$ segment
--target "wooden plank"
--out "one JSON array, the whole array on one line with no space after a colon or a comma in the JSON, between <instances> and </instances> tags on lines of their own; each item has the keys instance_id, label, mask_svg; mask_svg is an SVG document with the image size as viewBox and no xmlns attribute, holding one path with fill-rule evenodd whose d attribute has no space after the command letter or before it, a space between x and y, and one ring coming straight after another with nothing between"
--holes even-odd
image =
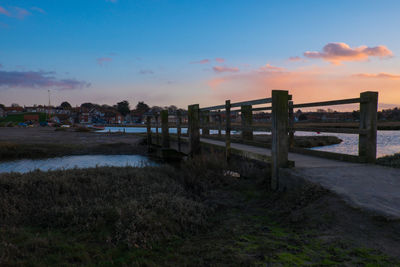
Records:
<instances>
[{"instance_id":1,"label":"wooden plank","mask_svg":"<svg viewBox=\"0 0 400 267\"><path fill-rule=\"evenodd\" d=\"M350 98L352 99L335 100L329 101L317 102L298 104L294 104L293 107L294 108L314 107L321 106L341 105L346 104L356 103L360 103L360 98Z\"/></svg>"},{"instance_id":2,"label":"wooden plank","mask_svg":"<svg viewBox=\"0 0 400 267\"><path fill-rule=\"evenodd\" d=\"M199 116L199 104L194 104L196 105L192 105L188 106L188 122L189 148L189 155L193 157L195 155L199 154L201 151L200 143Z\"/></svg>"},{"instance_id":3,"label":"wooden plank","mask_svg":"<svg viewBox=\"0 0 400 267\"><path fill-rule=\"evenodd\" d=\"M253 140L253 136L252 121L253 123L252 114L252 106L250 105L243 105L245 106L241 106L241 123L243 128L242 133L242 139L245 140Z\"/></svg>"},{"instance_id":4,"label":"wooden plank","mask_svg":"<svg viewBox=\"0 0 400 267\"><path fill-rule=\"evenodd\" d=\"M272 151L271 186L271 190L279 190L279 168L288 167L288 130L287 132L288 124L288 91L278 90L272 90L272 147Z\"/></svg>"},{"instance_id":5,"label":"wooden plank","mask_svg":"<svg viewBox=\"0 0 400 267\"><path fill-rule=\"evenodd\" d=\"M152 141L151 124L151 116L147 116L146 118L147 132L147 142L148 152L150 152L152 147Z\"/></svg>"},{"instance_id":6,"label":"wooden plank","mask_svg":"<svg viewBox=\"0 0 400 267\"><path fill-rule=\"evenodd\" d=\"M297 131L316 132L338 133L353 134L358 134L361 132L366 132L364 131L359 129L351 128L336 128L326 127L328 128L320 127L296 127L296 125L294 129Z\"/></svg>"},{"instance_id":7,"label":"wooden plank","mask_svg":"<svg viewBox=\"0 0 400 267\"><path fill-rule=\"evenodd\" d=\"M262 107L258 108L253 108L252 111L263 111L272 110L272 107Z\"/></svg>"},{"instance_id":8,"label":"wooden plank","mask_svg":"<svg viewBox=\"0 0 400 267\"><path fill-rule=\"evenodd\" d=\"M161 119L162 137L162 148L169 148L170 146L169 134L168 117L168 110L162 110L161 113Z\"/></svg>"},{"instance_id":9,"label":"wooden plank","mask_svg":"<svg viewBox=\"0 0 400 267\"><path fill-rule=\"evenodd\" d=\"M293 105L293 101L289 101L288 106L289 104L289 111L288 109L289 115L288 127L289 131L289 147L294 147L294 131L295 133L294 126L294 118Z\"/></svg>"},{"instance_id":10,"label":"wooden plank","mask_svg":"<svg viewBox=\"0 0 400 267\"><path fill-rule=\"evenodd\" d=\"M370 163L374 163L376 159L377 133L377 118L378 92L364 92L360 94L361 101L360 106L360 131L364 131L364 133L360 133L359 138L359 157L365 157L366 161Z\"/></svg>"},{"instance_id":11,"label":"wooden plank","mask_svg":"<svg viewBox=\"0 0 400 267\"><path fill-rule=\"evenodd\" d=\"M230 100L226 100L225 106L226 118L226 122L225 127L226 125L225 132L225 142L226 160L229 162L231 150L231 115L230 108L231 110Z\"/></svg>"},{"instance_id":12,"label":"wooden plank","mask_svg":"<svg viewBox=\"0 0 400 267\"><path fill-rule=\"evenodd\" d=\"M208 111L221 109L225 109L225 105L217 105L219 106L214 106L202 108L201 107L200 111Z\"/></svg>"},{"instance_id":13,"label":"wooden plank","mask_svg":"<svg viewBox=\"0 0 400 267\"><path fill-rule=\"evenodd\" d=\"M202 136L209 136L210 132L209 129L210 117L210 113L207 109L206 111L201 111L201 118L202 132Z\"/></svg>"},{"instance_id":14,"label":"wooden plank","mask_svg":"<svg viewBox=\"0 0 400 267\"><path fill-rule=\"evenodd\" d=\"M182 121L181 112L182 111L178 110L176 112L176 117L177 133L177 138L178 148L178 152L181 152L181 125Z\"/></svg>"},{"instance_id":15,"label":"wooden plank","mask_svg":"<svg viewBox=\"0 0 400 267\"><path fill-rule=\"evenodd\" d=\"M159 136L159 119L158 121L159 117L157 113L155 116L156 132L156 144L159 145L160 145Z\"/></svg>"},{"instance_id":16,"label":"wooden plank","mask_svg":"<svg viewBox=\"0 0 400 267\"><path fill-rule=\"evenodd\" d=\"M261 99L253 100L248 101L238 102L231 104L231 108L244 106L249 105L257 105L270 103L272 102L272 98L265 98Z\"/></svg>"}]
</instances>

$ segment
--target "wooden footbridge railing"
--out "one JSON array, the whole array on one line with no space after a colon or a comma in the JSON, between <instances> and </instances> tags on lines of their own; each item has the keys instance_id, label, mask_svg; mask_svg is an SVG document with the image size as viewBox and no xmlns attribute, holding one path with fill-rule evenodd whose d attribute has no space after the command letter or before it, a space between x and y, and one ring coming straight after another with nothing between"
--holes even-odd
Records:
<instances>
[{"instance_id":1,"label":"wooden footbridge railing","mask_svg":"<svg viewBox=\"0 0 400 267\"><path fill-rule=\"evenodd\" d=\"M156 128L156 143L163 148L170 148L169 127L176 127L177 135L178 150L181 151L182 135L182 124L187 124L187 130L189 146L189 155L193 156L201 152L201 142L200 137L207 138L214 136L221 138L224 131L225 153L228 161L232 153L231 144L231 131L240 131L242 140L252 143L254 131L259 130L270 131L272 140L271 145L271 156L268 157L271 164L271 187L277 190L279 186L279 169L291 166L288 156L290 152L294 152L328 158L357 162L366 162L371 163L375 162L376 156L377 126L377 110L378 92L364 92L357 98L307 103L293 103L292 98L288 91L278 90L273 90L270 98L232 103L228 99L221 105L201 108L198 104L189 105L187 114L178 111L173 114L175 118L173 122L169 121L169 114L166 109L157 114L147 114L148 144L152 145L152 125ZM305 127L294 121L294 109L360 103L360 121L358 129L352 128ZM359 134L358 156L297 148L294 144L294 131L306 131ZM259 111L270 111L268 123L260 126L253 123L253 118ZM160 144L158 130L160 116L161 118L162 139Z\"/></svg>"}]
</instances>

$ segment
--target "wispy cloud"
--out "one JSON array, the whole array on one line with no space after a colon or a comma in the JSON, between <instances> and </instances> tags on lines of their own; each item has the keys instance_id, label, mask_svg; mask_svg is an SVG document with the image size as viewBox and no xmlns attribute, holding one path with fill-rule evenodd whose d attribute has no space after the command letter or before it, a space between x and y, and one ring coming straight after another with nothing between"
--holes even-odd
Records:
<instances>
[{"instance_id":1,"label":"wispy cloud","mask_svg":"<svg viewBox=\"0 0 400 267\"><path fill-rule=\"evenodd\" d=\"M295 57L289 57L289 59L287 60L294 62L301 61L304 59L298 56L293 56Z\"/></svg>"},{"instance_id":2,"label":"wispy cloud","mask_svg":"<svg viewBox=\"0 0 400 267\"><path fill-rule=\"evenodd\" d=\"M27 10L19 7L14 7L15 12L14 13L16 18L20 19L24 19L27 15L28 16L32 14Z\"/></svg>"},{"instance_id":3,"label":"wispy cloud","mask_svg":"<svg viewBox=\"0 0 400 267\"><path fill-rule=\"evenodd\" d=\"M267 71L283 71L286 69L282 67L273 66L268 63L267 64L259 68L258 71L264 72Z\"/></svg>"},{"instance_id":4,"label":"wispy cloud","mask_svg":"<svg viewBox=\"0 0 400 267\"><path fill-rule=\"evenodd\" d=\"M90 83L73 79L58 79L54 76L56 72L34 71L0 71L0 87L7 88L25 88L32 89L49 88L53 88L63 90L70 90L84 88L89 87Z\"/></svg>"},{"instance_id":5,"label":"wispy cloud","mask_svg":"<svg viewBox=\"0 0 400 267\"><path fill-rule=\"evenodd\" d=\"M19 19L23 19L27 16L31 15L31 13L27 10L23 8L17 7L12 7L8 9L8 10L1 6L0 7L0 14L6 15L6 16L15 18Z\"/></svg>"},{"instance_id":6,"label":"wispy cloud","mask_svg":"<svg viewBox=\"0 0 400 267\"><path fill-rule=\"evenodd\" d=\"M141 70L140 69L139 74L145 75L150 74L154 74L154 71L150 70L147 70L143 69L145 70Z\"/></svg>"},{"instance_id":7,"label":"wispy cloud","mask_svg":"<svg viewBox=\"0 0 400 267\"><path fill-rule=\"evenodd\" d=\"M329 43L323 47L322 51L308 51L304 53L304 56L311 59L316 59L320 58L333 64L338 65L345 61L359 61L366 60L370 57L377 57L381 58L390 57L394 54L386 46L382 45L371 47L363 46L352 48L345 43Z\"/></svg>"},{"instance_id":8,"label":"wispy cloud","mask_svg":"<svg viewBox=\"0 0 400 267\"><path fill-rule=\"evenodd\" d=\"M214 66L213 68L214 72L218 73L229 72L239 72L239 68L235 67L219 66Z\"/></svg>"},{"instance_id":9,"label":"wispy cloud","mask_svg":"<svg viewBox=\"0 0 400 267\"><path fill-rule=\"evenodd\" d=\"M31 7L31 10L44 14L46 14L46 13L42 8L36 7Z\"/></svg>"},{"instance_id":10,"label":"wispy cloud","mask_svg":"<svg viewBox=\"0 0 400 267\"><path fill-rule=\"evenodd\" d=\"M10 12L6 10L6 9L1 6L0 7L0 14L2 14L10 17L11 16Z\"/></svg>"},{"instance_id":11,"label":"wispy cloud","mask_svg":"<svg viewBox=\"0 0 400 267\"><path fill-rule=\"evenodd\" d=\"M189 63L191 64L206 64L210 62L210 60L208 59L204 59L199 61L193 61Z\"/></svg>"},{"instance_id":12,"label":"wispy cloud","mask_svg":"<svg viewBox=\"0 0 400 267\"><path fill-rule=\"evenodd\" d=\"M225 59L223 58L215 58L215 61L219 63L221 63L225 62Z\"/></svg>"},{"instance_id":13,"label":"wispy cloud","mask_svg":"<svg viewBox=\"0 0 400 267\"><path fill-rule=\"evenodd\" d=\"M389 79L400 79L400 75L393 74L381 72L382 73L359 73L351 75L354 77L365 78L372 78Z\"/></svg>"},{"instance_id":14,"label":"wispy cloud","mask_svg":"<svg viewBox=\"0 0 400 267\"><path fill-rule=\"evenodd\" d=\"M96 59L98 65L103 66L104 63L110 62L114 59L110 57L101 57Z\"/></svg>"}]
</instances>

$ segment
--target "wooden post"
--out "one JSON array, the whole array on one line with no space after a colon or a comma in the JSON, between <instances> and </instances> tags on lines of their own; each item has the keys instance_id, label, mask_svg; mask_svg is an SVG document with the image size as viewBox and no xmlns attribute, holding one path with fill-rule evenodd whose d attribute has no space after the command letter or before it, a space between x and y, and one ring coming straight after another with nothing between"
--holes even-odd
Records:
<instances>
[{"instance_id":1,"label":"wooden post","mask_svg":"<svg viewBox=\"0 0 400 267\"><path fill-rule=\"evenodd\" d=\"M360 94L360 118L359 151L359 156L364 160L369 163L374 163L376 159L377 131L377 119L378 97L378 92L372 92L364 92Z\"/></svg>"},{"instance_id":2,"label":"wooden post","mask_svg":"<svg viewBox=\"0 0 400 267\"><path fill-rule=\"evenodd\" d=\"M194 104L196 105L192 105L188 106L188 124L189 146L189 155L193 157L194 155L199 154L201 150L200 143L199 119L199 104Z\"/></svg>"},{"instance_id":3,"label":"wooden post","mask_svg":"<svg viewBox=\"0 0 400 267\"><path fill-rule=\"evenodd\" d=\"M146 118L147 130L147 138L148 152L152 151L151 150L152 142L151 123L151 116L147 116Z\"/></svg>"},{"instance_id":4,"label":"wooden post","mask_svg":"<svg viewBox=\"0 0 400 267\"><path fill-rule=\"evenodd\" d=\"M243 105L245 106L241 106L241 115L242 135L242 139L245 140L253 140L252 118L252 106L250 105Z\"/></svg>"},{"instance_id":5,"label":"wooden post","mask_svg":"<svg viewBox=\"0 0 400 267\"><path fill-rule=\"evenodd\" d=\"M288 106L289 104L289 123L288 121L289 129L289 147L292 148L294 147L294 116L293 101L289 101Z\"/></svg>"},{"instance_id":6,"label":"wooden post","mask_svg":"<svg viewBox=\"0 0 400 267\"><path fill-rule=\"evenodd\" d=\"M182 120L181 116L181 112L182 111L178 110L176 112L177 119L176 117L177 121L176 120L177 128L177 139L178 147L178 151L181 152L181 124Z\"/></svg>"},{"instance_id":7,"label":"wooden post","mask_svg":"<svg viewBox=\"0 0 400 267\"><path fill-rule=\"evenodd\" d=\"M162 136L162 148L169 148L170 146L169 132L168 121L168 110L162 110L161 113L161 118Z\"/></svg>"},{"instance_id":8,"label":"wooden post","mask_svg":"<svg viewBox=\"0 0 400 267\"><path fill-rule=\"evenodd\" d=\"M221 112L222 111L218 110L218 116L217 114L218 122L218 137L220 138L222 135L222 119Z\"/></svg>"},{"instance_id":9,"label":"wooden post","mask_svg":"<svg viewBox=\"0 0 400 267\"><path fill-rule=\"evenodd\" d=\"M210 130L209 132L210 124L209 126L210 120L210 112L208 111L203 111L202 113L201 111L202 119L202 136L209 136Z\"/></svg>"},{"instance_id":10,"label":"wooden post","mask_svg":"<svg viewBox=\"0 0 400 267\"><path fill-rule=\"evenodd\" d=\"M279 190L279 168L287 167L288 159L288 130L287 132L288 124L288 91L276 90L272 90L272 153L272 157L271 190Z\"/></svg>"},{"instance_id":11,"label":"wooden post","mask_svg":"<svg viewBox=\"0 0 400 267\"><path fill-rule=\"evenodd\" d=\"M159 116L157 113L155 116L156 133L156 144L159 145L160 145L159 136L159 125L158 120Z\"/></svg>"},{"instance_id":12,"label":"wooden post","mask_svg":"<svg viewBox=\"0 0 400 267\"><path fill-rule=\"evenodd\" d=\"M226 100L225 106L226 114L226 123L225 134L226 152L226 159L229 163L231 152L231 107L230 100Z\"/></svg>"}]
</instances>

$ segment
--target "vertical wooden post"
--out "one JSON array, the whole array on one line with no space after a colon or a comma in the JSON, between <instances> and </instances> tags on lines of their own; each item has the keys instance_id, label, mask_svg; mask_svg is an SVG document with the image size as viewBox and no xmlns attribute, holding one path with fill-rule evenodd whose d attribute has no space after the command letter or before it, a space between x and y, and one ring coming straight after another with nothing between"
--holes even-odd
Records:
<instances>
[{"instance_id":1,"label":"vertical wooden post","mask_svg":"<svg viewBox=\"0 0 400 267\"><path fill-rule=\"evenodd\" d=\"M146 118L147 132L147 138L148 152L152 151L151 150L152 142L151 123L151 117L149 114Z\"/></svg>"},{"instance_id":2,"label":"vertical wooden post","mask_svg":"<svg viewBox=\"0 0 400 267\"><path fill-rule=\"evenodd\" d=\"M376 159L377 131L377 119L378 97L378 92L372 92L368 91L360 94L360 118L359 151L359 156L369 163L374 163Z\"/></svg>"},{"instance_id":3,"label":"vertical wooden post","mask_svg":"<svg viewBox=\"0 0 400 267\"><path fill-rule=\"evenodd\" d=\"M159 145L160 145L159 136L159 124L158 120L159 116L157 113L155 116L156 135L156 144Z\"/></svg>"},{"instance_id":4,"label":"vertical wooden post","mask_svg":"<svg viewBox=\"0 0 400 267\"><path fill-rule=\"evenodd\" d=\"M169 134L168 119L168 110L162 110L161 113L161 118L162 136L162 148L169 148L170 146Z\"/></svg>"},{"instance_id":5,"label":"vertical wooden post","mask_svg":"<svg viewBox=\"0 0 400 267\"><path fill-rule=\"evenodd\" d=\"M289 104L289 123L288 121L289 129L289 147L292 148L294 147L294 116L293 101L289 101L288 106Z\"/></svg>"},{"instance_id":6,"label":"vertical wooden post","mask_svg":"<svg viewBox=\"0 0 400 267\"><path fill-rule=\"evenodd\" d=\"M178 147L178 151L181 152L181 124L182 120L181 116L181 112L182 111L178 110L177 109L176 114L177 119L176 117L177 122L176 120L177 128L177 139Z\"/></svg>"},{"instance_id":7,"label":"vertical wooden post","mask_svg":"<svg viewBox=\"0 0 400 267\"><path fill-rule=\"evenodd\" d=\"M218 110L218 116L217 114L218 122L218 137L220 138L222 135L222 119L221 112L222 111Z\"/></svg>"},{"instance_id":8,"label":"vertical wooden post","mask_svg":"<svg viewBox=\"0 0 400 267\"><path fill-rule=\"evenodd\" d=\"M242 139L245 140L253 140L252 117L252 106L250 105L243 105L245 106L241 106L241 115L242 135Z\"/></svg>"},{"instance_id":9,"label":"vertical wooden post","mask_svg":"<svg viewBox=\"0 0 400 267\"><path fill-rule=\"evenodd\" d=\"M209 131L210 125L209 126L210 120L210 111L203 111L202 113L201 111L202 121L202 136L209 136L210 130Z\"/></svg>"},{"instance_id":10,"label":"vertical wooden post","mask_svg":"<svg viewBox=\"0 0 400 267\"><path fill-rule=\"evenodd\" d=\"M225 138L226 148L226 159L229 163L231 152L231 107L230 100L226 100L225 104L226 116Z\"/></svg>"},{"instance_id":11,"label":"vertical wooden post","mask_svg":"<svg viewBox=\"0 0 400 267\"><path fill-rule=\"evenodd\" d=\"M193 156L200 153L201 150L200 145L200 141L199 120L199 106L200 105L197 104L188 106L188 123L189 145L189 156Z\"/></svg>"},{"instance_id":12,"label":"vertical wooden post","mask_svg":"<svg viewBox=\"0 0 400 267\"><path fill-rule=\"evenodd\" d=\"M271 190L279 190L279 168L286 167L288 162L288 130L287 132L288 124L288 91L278 90L272 90L272 162L271 185Z\"/></svg>"}]
</instances>

